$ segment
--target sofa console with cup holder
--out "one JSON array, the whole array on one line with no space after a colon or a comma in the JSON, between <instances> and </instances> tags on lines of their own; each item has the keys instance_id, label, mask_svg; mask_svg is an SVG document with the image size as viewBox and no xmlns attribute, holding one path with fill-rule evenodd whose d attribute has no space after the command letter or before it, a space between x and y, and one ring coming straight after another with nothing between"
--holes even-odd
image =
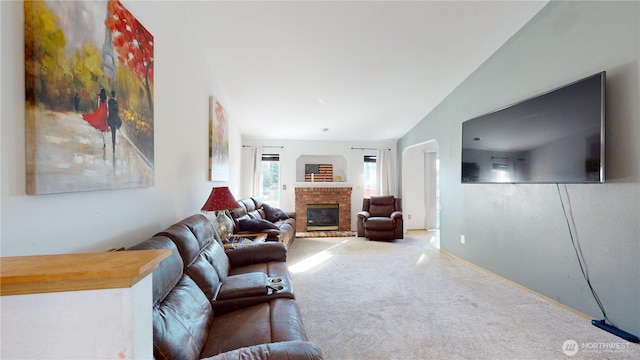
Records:
<instances>
[{"instance_id":1,"label":"sofa console with cup holder","mask_svg":"<svg viewBox=\"0 0 640 360\"><path fill-rule=\"evenodd\" d=\"M172 253L153 274L153 302L152 306L154 359L245 359L322 359L321 350L307 339L298 307L296 302L286 261L286 248L282 242L268 242L225 250L209 219L199 214L185 219L127 250L154 249L171 249Z\"/></svg>"}]
</instances>

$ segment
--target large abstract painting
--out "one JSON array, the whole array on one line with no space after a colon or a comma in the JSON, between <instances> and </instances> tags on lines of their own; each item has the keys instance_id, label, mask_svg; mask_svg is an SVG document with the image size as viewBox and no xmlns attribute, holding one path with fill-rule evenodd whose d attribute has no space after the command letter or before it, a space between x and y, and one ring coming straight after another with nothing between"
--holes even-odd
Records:
<instances>
[{"instance_id":1,"label":"large abstract painting","mask_svg":"<svg viewBox=\"0 0 640 360\"><path fill-rule=\"evenodd\" d=\"M154 182L154 80L154 40L152 34L118 1L47 1L24 1L25 23L26 145L27 194L41 194L152 186Z\"/></svg>"},{"instance_id":2,"label":"large abstract painting","mask_svg":"<svg viewBox=\"0 0 640 360\"><path fill-rule=\"evenodd\" d=\"M229 177L229 146L228 125L226 112L220 103L212 96L209 99L209 181L228 181Z\"/></svg>"}]
</instances>

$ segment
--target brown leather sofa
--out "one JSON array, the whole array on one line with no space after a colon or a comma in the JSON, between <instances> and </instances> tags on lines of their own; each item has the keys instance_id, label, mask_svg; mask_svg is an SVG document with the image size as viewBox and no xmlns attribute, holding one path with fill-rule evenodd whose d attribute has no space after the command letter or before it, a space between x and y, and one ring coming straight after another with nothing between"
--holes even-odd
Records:
<instances>
[{"instance_id":1,"label":"brown leather sofa","mask_svg":"<svg viewBox=\"0 0 640 360\"><path fill-rule=\"evenodd\" d=\"M162 262L153 274L153 304L152 308L154 359L322 359L321 350L307 339L300 314L293 293L286 261L286 249L283 244L274 242L240 247L225 252L220 240L211 223L205 216L197 214L185 219L152 237L128 249L170 249L173 253Z\"/></svg>"},{"instance_id":2,"label":"brown leather sofa","mask_svg":"<svg viewBox=\"0 0 640 360\"><path fill-rule=\"evenodd\" d=\"M363 200L363 208L357 215L357 233L359 237L365 237L371 240L391 240L403 238L403 219L402 214L401 199L390 195L388 196L372 196Z\"/></svg>"},{"instance_id":3,"label":"brown leather sofa","mask_svg":"<svg viewBox=\"0 0 640 360\"><path fill-rule=\"evenodd\" d=\"M286 213L263 202L260 198L250 197L250 198L238 200L239 207L230 211L234 224L234 234L251 233L267 233L267 241L276 241L284 243L287 248L290 243L295 237L296 228L295 213Z\"/></svg>"}]
</instances>

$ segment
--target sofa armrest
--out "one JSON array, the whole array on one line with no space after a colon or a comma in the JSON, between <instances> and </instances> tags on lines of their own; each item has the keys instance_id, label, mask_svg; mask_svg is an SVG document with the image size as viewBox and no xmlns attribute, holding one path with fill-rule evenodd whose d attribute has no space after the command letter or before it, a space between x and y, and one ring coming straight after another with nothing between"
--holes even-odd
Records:
<instances>
[{"instance_id":1,"label":"sofa armrest","mask_svg":"<svg viewBox=\"0 0 640 360\"><path fill-rule=\"evenodd\" d=\"M253 264L271 262L271 261L286 262L287 252L285 245L279 242L267 242L263 243L259 243L254 245L242 246L230 249L226 251L230 264L232 268L250 265Z\"/></svg>"},{"instance_id":2,"label":"sofa armrest","mask_svg":"<svg viewBox=\"0 0 640 360\"><path fill-rule=\"evenodd\" d=\"M230 351L207 358L205 360L230 360L257 359L279 360L283 359L292 360L319 360L323 359L321 350L318 346L310 342L294 341L281 342L266 344L262 344L238 349Z\"/></svg>"},{"instance_id":3,"label":"sofa armrest","mask_svg":"<svg viewBox=\"0 0 640 360\"><path fill-rule=\"evenodd\" d=\"M391 213L390 218L391 218L395 221L397 220L401 220L402 218L402 212L400 211L395 211Z\"/></svg>"},{"instance_id":4,"label":"sofa armrest","mask_svg":"<svg viewBox=\"0 0 640 360\"><path fill-rule=\"evenodd\" d=\"M286 215L290 218L291 218L295 219L296 217L296 213L294 212L285 212Z\"/></svg>"},{"instance_id":5,"label":"sofa armrest","mask_svg":"<svg viewBox=\"0 0 640 360\"><path fill-rule=\"evenodd\" d=\"M370 213L367 211L361 211L357 213L357 217L362 219L366 219L370 217Z\"/></svg>"}]
</instances>

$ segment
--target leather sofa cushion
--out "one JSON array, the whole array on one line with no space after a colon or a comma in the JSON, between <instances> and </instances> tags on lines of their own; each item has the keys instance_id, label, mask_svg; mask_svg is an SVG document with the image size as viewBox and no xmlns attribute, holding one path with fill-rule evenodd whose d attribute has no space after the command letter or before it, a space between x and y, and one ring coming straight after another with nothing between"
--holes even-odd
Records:
<instances>
[{"instance_id":1,"label":"leather sofa cushion","mask_svg":"<svg viewBox=\"0 0 640 360\"><path fill-rule=\"evenodd\" d=\"M240 231L251 232L261 232L265 230L279 230L278 226L271 222L265 219L245 219L243 218L238 220L239 227Z\"/></svg>"},{"instance_id":2,"label":"leather sofa cushion","mask_svg":"<svg viewBox=\"0 0 640 360\"><path fill-rule=\"evenodd\" d=\"M225 254L232 269L246 266L257 263L280 262L286 262L287 250L283 243L266 242L251 246L247 246L229 249ZM229 273L231 275L231 269Z\"/></svg>"},{"instance_id":3,"label":"leather sofa cushion","mask_svg":"<svg viewBox=\"0 0 640 360\"><path fill-rule=\"evenodd\" d=\"M251 218L256 219L264 219L265 217L264 211L262 208L262 202L253 198L249 198L245 199L242 199L237 202L241 204L239 212L232 212L240 216L237 217L242 217L243 215L247 215Z\"/></svg>"},{"instance_id":4,"label":"leather sofa cushion","mask_svg":"<svg viewBox=\"0 0 640 360\"><path fill-rule=\"evenodd\" d=\"M280 209L270 206L271 205L265 203L263 206L264 211L265 215L265 219L270 221L274 223L278 222L280 220L285 220L289 218L289 216Z\"/></svg>"},{"instance_id":5,"label":"leather sofa cushion","mask_svg":"<svg viewBox=\"0 0 640 360\"><path fill-rule=\"evenodd\" d=\"M277 277L289 279L290 275L286 262L287 250L283 243L276 242L268 242L253 246L247 246L234 249L227 252L228 259L231 264L228 276L254 272L263 272L269 277Z\"/></svg>"},{"instance_id":6,"label":"leather sofa cushion","mask_svg":"<svg viewBox=\"0 0 640 360\"><path fill-rule=\"evenodd\" d=\"M388 217L371 217L367 219L366 226L367 230L371 231L388 230L394 230L395 226L393 219Z\"/></svg>"},{"instance_id":7,"label":"leather sofa cushion","mask_svg":"<svg viewBox=\"0 0 640 360\"><path fill-rule=\"evenodd\" d=\"M152 313L153 319L154 359L198 359L202 350L203 345L208 335L210 323L213 319L213 314L210 302L192 279L184 275L163 301L153 307Z\"/></svg>"},{"instance_id":8,"label":"leather sofa cushion","mask_svg":"<svg viewBox=\"0 0 640 360\"><path fill-rule=\"evenodd\" d=\"M282 233L294 233L295 231L295 219L293 218L286 218L288 219L276 221L276 224Z\"/></svg>"},{"instance_id":9,"label":"leather sofa cushion","mask_svg":"<svg viewBox=\"0 0 640 360\"><path fill-rule=\"evenodd\" d=\"M169 257L162 261L152 275L153 301L152 311L154 359L198 359L209 330L209 326L213 318L213 313L209 300L198 286L189 276L183 275L184 264L176 246L169 238L161 236L156 236L132 247L128 250L155 249L169 249L173 251Z\"/></svg>"},{"instance_id":10,"label":"leather sofa cushion","mask_svg":"<svg viewBox=\"0 0 640 360\"><path fill-rule=\"evenodd\" d=\"M216 300L223 300L247 297L262 296L267 295L268 291L267 286L268 279L265 273L261 272L254 272L250 273L240 274L227 277L224 282L222 282L220 289L216 297Z\"/></svg>"},{"instance_id":11,"label":"leather sofa cushion","mask_svg":"<svg viewBox=\"0 0 640 360\"><path fill-rule=\"evenodd\" d=\"M162 261L160 266L155 270L152 277L153 289L152 298L154 304L165 298L182 277L183 269L183 262L174 243L168 238L161 236L155 236L131 247L127 250L171 249L172 253L169 257Z\"/></svg>"},{"instance_id":12,"label":"leather sofa cushion","mask_svg":"<svg viewBox=\"0 0 640 360\"><path fill-rule=\"evenodd\" d=\"M250 359L298 359L311 360L323 358L320 348L315 344L309 342L291 341L283 342L255 345L257 346L245 347L224 353L207 359L208 360L227 360Z\"/></svg>"},{"instance_id":13,"label":"leather sofa cushion","mask_svg":"<svg viewBox=\"0 0 640 360\"><path fill-rule=\"evenodd\" d=\"M232 268L229 274L229 276L254 272L264 272L269 277L276 277L288 279L290 278L290 276L287 265L286 263L274 261L275 262L259 263L253 264L235 268Z\"/></svg>"},{"instance_id":14,"label":"leather sofa cushion","mask_svg":"<svg viewBox=\"0 0 640 360\"><path fill-rule=\"evenodd\" d=\"M239 201L238 202L238 208L230 210L229 211L233 220L236 221L237 219L242 217L247 214L246 207L243 202Z\"/></svg>"},{"instance_id":15,"label":"leather sofa cushion","mask_svg":"<svg viewBox=\"0 0 640 360\"><path fill-rule=\"evenodd\" d=\"M392 196L370 196L369 212L372 217L388 217L395 209L395 198Z\"/></svg>"},{"instance_id":16,"label":"leather sofa cushion","mask_svg":"<svg viewBox=\"0 0 640 360\"><path fill-rule=\"evenodd\" d=\"M243 204L245 209L246 213L248 213L257 209L256 203L255 202L253 198L249 198L245 199L242 199L238 201L238 202Z\"/></svg>"},{"instance_id":17,"label":"leather sofa cushion","mask_svg":"<svg viewBox=\"0 0 640 360\"><path fill-rule=\"evenodd\" d=\"M209 357L224 352L244 347L267 343L287 341L307 341L306 335L302 325L302 321L295 300L281 298L265 303L253 306L215 317L212 322L209 334L200 357Z\"/></svg>"},{"instance_id":18,"label":"leather sofa cushion","mask_svg":"<svg viewBox=\"0 0 640 360\"><path fill-rule=\"evenodd\" d=\"M222 281L219 277L218 274L212 264L208 262L204 256L199 256L197 260L190 265L184 272L192 278L210 300L215 298L217 292L221 285Z\"/></svg>"},{"instance_id":19,"label":"leather sofa cushion","mask_svg":"<svg viewBox=\"0 0 640 360\"><path fill-rule=\"evenodd\" d=\"M203 215L198 214L185 219L156 234L170 238L176 244L185 265L185 272L189 273L189 268L194 262L199 261L203 258L215 269L219 279L227 278L230 264L223 247L216 239L219 238L210 221ZM201 278L195 277L196 280Z\"/></svg>"},{"instance_id":20,"label":"leather sofa cushion","mask_svg":"<svg viewBox=\"0 0 640 360\"><path fill-rule=\"evenodd\" d=\"M190 229L190 230L198 241L199 245L201 249L208 245L213 239L222 244L221 240L211 221L205 216L201 214L197 214L196 216L191 216L179 222Z\"/></svg>"}]
</instances>

